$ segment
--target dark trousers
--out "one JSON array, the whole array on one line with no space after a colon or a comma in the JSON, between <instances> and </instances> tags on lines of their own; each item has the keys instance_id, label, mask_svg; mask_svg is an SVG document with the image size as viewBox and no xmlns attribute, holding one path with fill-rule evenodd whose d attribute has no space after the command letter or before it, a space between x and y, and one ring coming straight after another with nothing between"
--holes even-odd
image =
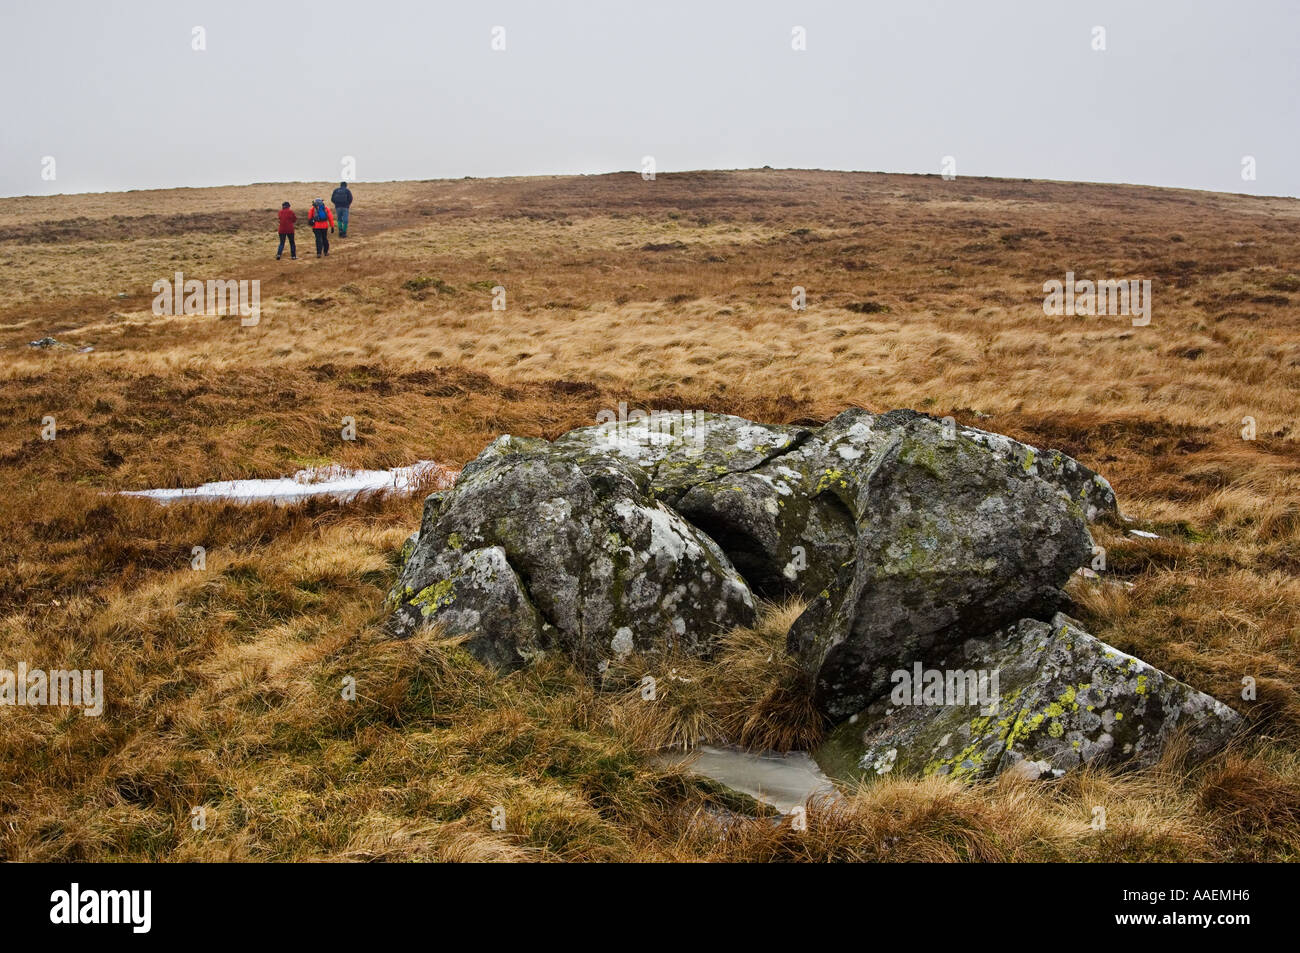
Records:
<instances>
[{"instance_id":1,"label":"dark trousers","mask_svg":"<svg viewBox=\"0 0 1300 953\"><path fill-rule=\"evenodd\" d=\"M277 251L277 257L281 256L287 239L290 249L292 257L296 257L296 247L295 236L293 233L279 234L279 243Z\"/></svg>"},{"instance_id":2,"label":"dark trousers","mask_svg":"<svg viewBox=\"0 0 1300 953\"><path fill-rule=\"evenodd\" d=\"M317 255L322 253L327 254L329 250L328 233L328 228L314 228Z\"/></svg>"}]
</instances>

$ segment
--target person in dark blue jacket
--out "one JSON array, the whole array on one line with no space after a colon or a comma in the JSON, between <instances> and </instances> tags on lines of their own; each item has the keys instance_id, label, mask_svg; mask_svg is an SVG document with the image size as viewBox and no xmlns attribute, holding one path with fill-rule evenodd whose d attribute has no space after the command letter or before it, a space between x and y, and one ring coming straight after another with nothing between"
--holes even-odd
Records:
<instances>
[{"instance_id":1,"label":"person in dark blue jacket","mask_svg":"<svg viewBox=\"0 0 1300 953\"><path fill-rule=\"evenodd\" d=\"M349 222L349 212L353 199L352 193L347 187L347 182L340 182L340 186L332 192L331 201L334 207L335 217L337 221L338 233L340 238L346 236Z\"/></svg>"}]
</instances>

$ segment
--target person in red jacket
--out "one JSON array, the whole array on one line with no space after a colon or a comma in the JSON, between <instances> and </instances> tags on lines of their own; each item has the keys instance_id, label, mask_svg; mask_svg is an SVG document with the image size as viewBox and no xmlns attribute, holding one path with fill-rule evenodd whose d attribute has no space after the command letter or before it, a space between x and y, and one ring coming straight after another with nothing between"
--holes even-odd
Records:
<instances>
[{"instance_id":1,"label":"person in red jacket","mask_svg":"<svg viewBox=\"0 0 1300 953\"><path fill-rule=\"evenodd\" d=\"M315 234L317 257L329 254L328 230L332 231L335 223L333 214L324 203L323 199L318 198L313 200L312 207L308 220Z\"/></svg>"},{"instance_id":2,"label":"person in red jacket","mask_svg":"<svg viewBox=\"0 0 1300 953\"><path fill-rule=\"evenodd\" d=\"M282 205L279 215L279 242L276 259L280 261L286 240L288 240L291 253L291 260L297 260L295 237L296 215L290 207L290 203L286 201Z\"/></svg>"}]
</instances>

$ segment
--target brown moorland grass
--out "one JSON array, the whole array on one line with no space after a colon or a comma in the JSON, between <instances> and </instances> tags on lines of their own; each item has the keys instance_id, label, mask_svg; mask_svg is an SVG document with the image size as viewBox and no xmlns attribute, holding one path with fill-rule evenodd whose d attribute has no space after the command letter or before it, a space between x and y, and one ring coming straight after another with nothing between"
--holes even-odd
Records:
<instances>
[{"instance_id":1,"label":"brown moorland grass","mask_svg":"<svg viewBox=\"0 0 1300 953\"><path fill-rule=\"evenodd\" d=\"M100 719L57 708L0 709L0 858L23 860L1017 860L1296 859L1300 851L1300 332L1300 202L1122 186L755 169L736 172L358 184L353 233L326 260L273 261L274 212L285 198L301 208L328 185L298 184L0 200L0 476L5 486L0 561L0 667L103 668L108 702ZM623 402L630 407L718 410L775 422L819 422L848 406L916 408L1068 451L1113 480L1125 511L1159 540L1099 526L1108 566L1098 582L1074 581L1075 611L1096 634L1234 705L1251 727L1229 752L1191 768L1173 750L1155 771L1084 771L1045 785L890 778L812 807L806 833L770 822L753 803L649 757L660 746L707 741L804 748L822 731L780 641L796 606L771 606L755 629L727 634L713 662L631 660L595 686L555 660L499 680L434 631L398 644L377 634L400 543L418 522L419 498L281 507L220 504L165 507L110 491L286 473L323 462L384 468L428 457L459 466L501 432L553 437ZM1153 279L1153 322L1043 316L1041 283L1070 271L1081 277ZM260 279L263 321L247 329L234 317L154 317L152 283L179 271L190 277ZM661 687L654 706L641 702L635 686L649 672ZM70 347L37 351L26 343L49 334ZM189 569L192 546L208 549L206 571ZM808 310L791 310L792 286L807 288ZM357 419L358 440L340 440L342 417ZM507 830L491 831L490 810L505 807ZM40 439L44 416L56 417L57 440ZM490 309L495 285L506 287L507 310ZM1106 807L1107 830L1092 831L1093 807ZM1257 440L1242 440L1243 417L1257 420ZM340 697L345 677L356 679L356 701ZM196 806L206 808L206 830L190 826Z\"/></svg>"}]
</instances>

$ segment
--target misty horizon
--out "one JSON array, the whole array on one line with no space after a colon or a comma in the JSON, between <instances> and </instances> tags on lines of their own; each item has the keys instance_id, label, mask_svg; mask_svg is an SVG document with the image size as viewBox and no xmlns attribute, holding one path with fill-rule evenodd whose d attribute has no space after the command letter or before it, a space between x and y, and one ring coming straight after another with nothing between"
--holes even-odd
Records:
<instances>
[{"instance_id":1,"label":"misty horizon","mask_svg":"<svg viewBox=\"0 0 1300 953\"><path fill-rule=\"evenodd\" d=\"M0 69L8 87L24 92L11 103L0 153L0 196L27 196L339 180L377 182L636 172L653 155L657 172L770 168L921 174L1134 185L1272 196L1299 196L1300 11L1278 0L1246 0L1228 7L1203 0L1135 9L1110 1L1079 9L1011 0L977 9L947 0L841 9L830 3L701 6L677 1L621 10L580 1L539 8L509 1L479 10L437 8L396 0L355 10L342 1L278 5L140 2L118 9L69 0L5 12L7 31L20 40Z\"/></svg>"},{"instance_id":2,"label":"misty horizon","mask_svg":"<svg viewBox=\"0 0 1300 953\"><path fill-rule=\"evenodd\" d=\"M961 175L957 179L1051 183L1066 185L1101 186L1200 192L1258 198L1296 198L1300 196L1156 184L1144 182L1073 180L989 174L985 175ZM61 196L106 195L139 192L236 188L282 185L287 186L333 184L336 179L296 179L218 183L195 185L164 185L112 190L94 190L36 193L19 195L4 195L0 198L52 198ZM613 169L601 171L566 172L533 172L487 176L467 175L450 175L433 178L365 179L347 180L349 185L360 186L396 183L429 183L474 180L486 181L537 178L594 177L618 175L641 175L638 169ZM768 170L780 172L820 172L853 174L943 177L939 172L872 169L848 169L817 167L781 167L767 165L741 168L700 168L657 170L657 177L706 173L752 172Z\"/></svg>"}]
</instances>

